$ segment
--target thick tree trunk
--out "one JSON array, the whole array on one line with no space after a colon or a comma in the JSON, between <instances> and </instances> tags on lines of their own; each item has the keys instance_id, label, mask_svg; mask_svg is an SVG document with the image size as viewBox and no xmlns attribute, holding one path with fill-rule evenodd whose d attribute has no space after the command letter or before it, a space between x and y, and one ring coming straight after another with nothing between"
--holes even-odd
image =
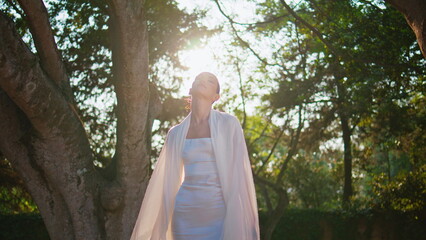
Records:
<instances>
[{"instance_id":1,"label":"thick tree trunk","mask_svg":"<svg viewBox=\"0 0 426 240\"><path fill-rule=\"evenodd\" d=\"M101 239L102 228L98 220L99 210L97 206L97 191L96 182L97 176L93 166L93 159L87 138L83 127L75 112L55 83L50 80L40 66L37 58L33 55L22 41L14 28L13 24L5 15L0 13L0 85L2 97L1 109L2 129L0 136L0 149L24 179L25 183L38 205L52 239Z\"/></svg>"},{"instance_id":2,"label":"thick tree trunk","mask_svg":"<svg viewBox=\"0 0 426 240\"><path fill-rule=\"evenodd\" d=\"M426 59L426 0L385 0L393 6L405 16L407 22L414 32L423 55Z\"/></svg>"},{"instance_id":3,"label":"thick tree trunk","mask_svg":"<svg viewBox=\"0 0 426 240\"><path fill-rule=\"evenodd\" d=\"M112 49L114 84L117 100L117 142L115 158L117 159L117 166L115 183L117 187L116 195L120 198L121 204L113 209L108 209L106 216L106 228L108 232L108 239L128 239L132 232L149 179L150 165L150 156L151 125L155 114L151 107L148 75L148 36L144 10L144 1L136 0L127 1L117 0L109 0L110 30Z\"/></svg>"},{"instance_id":4,"label":"thick tree trunk","mask_svg":"<svg viewBox=\"0 0 426 240\"><path fill-rule=\"evenodd\" d=\"M113 16L114 68L115 84L118 101L117 149L115 159L117 166L115 178L110 182L101 179L93 167L93 160L85 132L79 120L63 92L45 73L34 56L20 39L13 26L12 22L2 15L0 19L0 71L1 103L0 107L2 128L9 131L2 131L0 137L0 149L21 175L41 212L50 235L52 239L128 239L132 231L149 177L149 157L151 125L154 117L158 112L156 105L150 109L148 73L147 35L141 3L123 6L118 3L111 9L120 12ZM134 14L127 14L126 11L134 11Z\"/></svg>"},{"instance_id":5,"label":"thick tree trunk","mask_svg":"<svg viewBox=\"0 0 426 240\"><path fill-rule=\"evenodd\" d=\"M109 1L110 29L112 46L114 85L117 97L117 144L114 159L116 167L112 179L108 181L102 178L95 170L93 164L93 157L85 131L72 105L73 100L66 74L49 25L47 13L42 1L18 0L25 12L39 56L35 56L21 40L12 23L4 14L0 13L0 128L0 149L21 176L39 208L51 239L129 239L134 226L149 178L151 128L154 118L160 111L157 96L150 93L150 84L148 80L148 37L144 12L144 1Z\"/></svg>"}]
</instances>

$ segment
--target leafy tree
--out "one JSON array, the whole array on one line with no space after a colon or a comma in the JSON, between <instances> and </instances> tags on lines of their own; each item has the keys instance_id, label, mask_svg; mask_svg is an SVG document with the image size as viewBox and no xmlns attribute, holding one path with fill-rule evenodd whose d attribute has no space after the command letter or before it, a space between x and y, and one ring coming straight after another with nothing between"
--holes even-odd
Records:
<instances>
[{"instance_id":1,"label":"leafy tree","mask_svg":"<svg viewBox=\"0 0 426 240\"><path fill-rule=\"evenodd\" d=\"M313 0L301 2L293 8L284 1L265 1L259 4L259 13L264 16L264 21L252 24L245 28L261 39L274 37L287 39L282 45L272 46L271 55L266 58L256 50L256 45L244 40L240 35L242 31L234 27L234 32L241 45L258 57L261 64L260 69L267 69L265 75L279 83L278 90L267 98L275 108L296 108L302 103L324 119L321 126L316 125L319 136L326 134L321 132L328 126L335 129L339 125L344 149L344 166L345 175L343 199L346 205L353 194L352 178L353 146L353 135L360 120L374 111L373 106L378 102L373 96L389 98L407 98L404 92L399 90L401 86L407 87L411 84L416 85L418 76L425 72L417 66L424 65L424 61L418 55L412 34L407 28L397 12L388 7L353 1L344 1L334 2ZM229 20L233 26L239 24ZM398 36L399 41L393 41Z\"/></svg>"},{"instance_id":2,"label":"leafy tree","mask_svg":"<svg viewBox=\"0 0 426 240\"><path fill-rule=\"evenodd\" d=\"M377 197L374 202L374 206L381 209L394 210L413 213L417 215L421 214L425 215L426 183L426 165L424 165L417 170L407 173L400 173L391 181L388 180L385 174L376 176L375 180L373 183L373 192Z\"/></svg>"},{"instance_id":3,"label":"leafy tree","mask_svg":"<svg viewBox=\"0 0 426 240\"><path fill-rule=\"evenodd\" d=\"M259 63L257 73L261 73L258 82L270 80L264 87L271 90L271 94L263 96L263 100L270 103L263 115L274 110L274 117L280 118L281 122L292 121L292 125L285 125L269 137L279 145L283 142L294 142L279 133L287 130L296 134L299 116L298 112L302 109L304 122L296 141L297 147L286 164L286 154L291 153L290 143L286 151L270 155L255 149L253 158L258 165L255 176L261 195L261 206L269 210L275 216L269 215L264 231L265 239L269 239L275 226L274 221L282 216L281 210L288 206L291 199L285 191L290 187L283 182L276 181L281 173L288 180L293 180L292 187L299 186L300 193L310 184L302 183L306 179L294 177L290 167L293 163L294 171L304 171L310 175L309 168L298 165L305 154L321 153L319 146L334 143L330 140L340 140L344 147L343 164L335 164L332 171L339 171L344 184L342 198L345 208L354 203L355 194L370 186L354 186L354 180L359 184L367 184L361 180L364 168L362 164L371 165L375 156L363 160L361 152L368 152L363 135L374 135L364 124L368 120L380 122L380 115L391 115L392 121L405 122L404 118L397 119L398 112L385 107L383 103L388 102L396 103L403 109L416 98L424 96L423 81L425 62L421 55L412 33L397 11L387 5L363 1L303 1L290 5L282 1L258 1L258 14L264 19L254 23L238 23L224 11L220 3L216 1L219 9L228 20L238 45L258 59ZM416 124L419 137L423 133L421 124ZM422 140L418 137L414 148L421 146ZM415 101L414 109L421 108L422 103ZM272 143L262 143L270 151ZM311 196L307 195L304 198L307 204ZM313 159L309 159L314 170ZM280 172L284 167L289 171ZM269 123L257 123L261 126ZM332 177L340 176L337 172ZM414 123L410 119L407 124ZM336 150L334 157L340 152ZM302 195L296 200L301 201Z\"/></svg>"},{"instance_id":4,"label":"leafy tree","mask_svg":"<svg viewBox=\"0 0 426 240\"><path fill-rule=\"evenodd\" d=\"M320 151L310 152L305 152L301 150L298 155L291 163L286 174L286 179L289 183L290 187L294 193L292 207L322 209L329 209L336 208L335 203L339 198L338 193L341 185L340 176L333 173L332 169L338 169L338 167L333 165L339 164L336 160L336 154L342 154L338 152L329 151L321 153Z\"/></svg>"}]
</instances>

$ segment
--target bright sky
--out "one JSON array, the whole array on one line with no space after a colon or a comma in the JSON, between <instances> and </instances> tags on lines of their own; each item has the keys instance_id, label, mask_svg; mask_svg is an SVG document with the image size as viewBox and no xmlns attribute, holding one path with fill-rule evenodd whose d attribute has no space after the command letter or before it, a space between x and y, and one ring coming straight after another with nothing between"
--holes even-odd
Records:
<instances>
[{"instance_id":1,"label":"bright sky","mask_svg":"<svg viewBox=\"0 0 426 240\"><path fill-rule=\"evenodd\" d=\"M221 75L218 62L214 58L214 50L209 45L203 48L198 48L188 51L182 53L180 58L183 64L189 67L188 71L183 72L184 81L181 90L181 94L186 95L188 91L191 86L193 80L198 73L205 71L211 72L218 76L218 78L223 79L219 76Z\"/></svg>"},{"instance_id":2,"label":"bright sky","mask_svg":"<svg viewBox=\"0 0 426 240\"><path fill-rule=\"evenodd\" d=\"M205 46L197 46L189 51L184 51L180 54L183 64L189 67L189 70L184 72L182 76L184 80L180 93L185 96L191 86L193 80L197 74L204 71L208 71L214 73L219 79L222 88L227 86L235 86L234 80L236 80L235 70L230 69L230 66L222 61L224 61L223 57L228 55L229 46L226 46L232 38L229 32L223 32L209 39ZM213 28L221 24L227 24L227 21L219 11L216 5L213 1L203 1L177 0L181 8L186 9L190 12L197 8L202 9L208 9L206 17L202 22L202 23L210 28ZM225 1L227 2L223 6L224 10L230 13L237 12L234 10L238 7L239 16L234 16L240 21L253 22L254 13L254 4L247 1L237 0Z\"/></svg>"},{"instance_id":3,"label":"bright sky","mask_svg":"<svg viewBox=\"0 0 426 240\"><path fill-rule=\"evenodd\" d=\"M213 73L218 76L219 79L223 79L219 76L220 72L218 62L214 58L214 52L211 45L217 44L219 41L210 41L206 46L202 47L197 47L191 50L182 52L180 55L182 63L190 68L187 71L183 72L183 77L184 81L180 91L181 95L187 95L188 90L191 86L193 80L197 74L204 71L208 71ZM179 0L179 6L184 9L186 9L190 12L197 8L206 9L210 9L207 14L207 18L202 23L212 28L217 26L216 22L217 23L223 22L222 21L215 8L212 8L212 4L208 1L199 1L183 0ZM211 19L219 19L219 21L212 22Z\"/></svg>"}]
</instances>

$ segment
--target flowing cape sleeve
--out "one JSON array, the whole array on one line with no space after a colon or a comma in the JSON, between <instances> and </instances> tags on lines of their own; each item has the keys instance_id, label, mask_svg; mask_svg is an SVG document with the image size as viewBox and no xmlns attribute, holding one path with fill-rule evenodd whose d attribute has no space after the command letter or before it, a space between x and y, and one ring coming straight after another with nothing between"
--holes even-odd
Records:
<instances>
[{"instance_id":1,"label":"flowing cape sleeve","mask_svg":"<svg viewBox=\"0 0 426 240\"><path fill-rule=\"evenodd\" d=\"M227 212L225 220L224 240L236 239L255 240L259 240L260 236L258 214L256 195L250 160L242 128L238 119L232 116L232 128L231 135L228 135L228 139L232 142L228 145L233 147L228 150L227 159L229 168L223 171L227 172L228 179L226 185L228 185L225 189L227 192Z\"/></svg>"},{"instance_id":2,"label":"flowing cape sleeve","mask_svg":"<svg viewBox=\"0 0 426 240\"><path fill-rule=\"evenodd\" d=\"M183 174L183 167L181 163L175 159L176 157L176 148L175 144L176 134L172 127L168 132L165 143L161 151L146 190L144 198L130 240L161 240L172 239L171 233L170 222L174 204L175 196L182 182Z\"/></svg>"}]
</instances>

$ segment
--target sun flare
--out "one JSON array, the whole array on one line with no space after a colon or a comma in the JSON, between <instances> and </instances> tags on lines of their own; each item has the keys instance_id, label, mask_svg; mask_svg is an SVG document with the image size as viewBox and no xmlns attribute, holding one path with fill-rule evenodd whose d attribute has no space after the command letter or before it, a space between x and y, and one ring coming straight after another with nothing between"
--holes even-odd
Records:
<instances>
[{"instance_id":1,"label":"sun flare","mask_svg":"<svg viewBox=\"0 0 426 240\"><path fill-rule=\"evenodd\" d=\"M182 52L181 56L181 60L182 64L188 68L184 73L184 77L185 81L183 83L183 89L186 93L189 89L196 75L197 75L201 72L211 72L217 75L219 72L218 65L216 60L212 49L206 47L204 48L198 48L189 50Z\"/></svg>"}]
</instances>

